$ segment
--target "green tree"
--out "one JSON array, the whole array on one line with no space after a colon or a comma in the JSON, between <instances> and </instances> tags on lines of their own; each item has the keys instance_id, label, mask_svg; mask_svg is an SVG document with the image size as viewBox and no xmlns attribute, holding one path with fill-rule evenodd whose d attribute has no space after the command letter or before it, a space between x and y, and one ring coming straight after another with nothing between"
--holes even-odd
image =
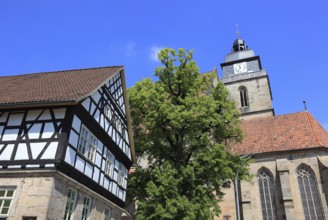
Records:
<instances>
[{"instance_id":1,"label":"green tree","mask_svg":"<svg viewBox=\"0 0 328 220\"><path fill-rule=\"evenodd\" d=\"M228 180L233 179L242 159L227 152L225 144L233 139L240 140L242 136L239 126L238 113L233 102L229 100L227 91L221 81L214 86L215 73L200 74L197 66L192 57L192 51L186 52L183 48L176 51L172 49L163 49L158 56L163 65L154 71L159 80L154 82L150 79L144 79L129 89L128 93L137 155L146 157L150 165L146 168L139 168L130 176L129 185L129 195L137 200L138 208L137 215L138 219L153 220L157 219L164 220L168 219L181 220L197 220L212 219L220 214L220 209L218 203L223 198L222 187L229 187L230 184Z\"/></svg>"}]
</instances>

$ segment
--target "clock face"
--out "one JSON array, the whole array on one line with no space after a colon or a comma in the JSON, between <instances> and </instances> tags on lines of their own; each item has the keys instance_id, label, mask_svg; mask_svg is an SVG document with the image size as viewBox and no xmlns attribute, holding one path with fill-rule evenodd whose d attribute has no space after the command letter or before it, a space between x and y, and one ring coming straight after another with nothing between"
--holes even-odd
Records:
<instances>
[{"instance_id":1,"label":"clock face","mask_svg":"<svg viewBox=\"0 0 328 220\"><path fill-rule=\"evenodd\" d=\"M237 73L242 73L247 72L247 67L246 62L241 62L243 63L237 63L233 65L235 75Z\"/></svg>"}]
</instances>

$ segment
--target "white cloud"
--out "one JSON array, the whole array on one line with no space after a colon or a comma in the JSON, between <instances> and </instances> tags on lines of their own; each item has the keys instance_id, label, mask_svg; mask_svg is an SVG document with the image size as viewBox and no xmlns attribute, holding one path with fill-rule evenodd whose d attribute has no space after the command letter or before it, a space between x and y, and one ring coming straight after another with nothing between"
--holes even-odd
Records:
<instances>
[{"instance_id":1,"label":"white cloud","mask_svg":"<svg viewBox=\"0 0 328 220\"><path fill-rule=\"evenodd\" d=\"M129 42L125 45L124 52L126 56L134 56L136 53L136 44L133 42Z\"/></svg>"},{"instance_id":2,"label":"white cloud","mask_svg":"<svg viewBox=\"0 0 328 220\"><path fill-rule=\"evenodd\" d=\"M153 61L158 61L158 53L165 47L163 46L152 46L150 49L150 59Z\"/></svg>"}]
</instances>

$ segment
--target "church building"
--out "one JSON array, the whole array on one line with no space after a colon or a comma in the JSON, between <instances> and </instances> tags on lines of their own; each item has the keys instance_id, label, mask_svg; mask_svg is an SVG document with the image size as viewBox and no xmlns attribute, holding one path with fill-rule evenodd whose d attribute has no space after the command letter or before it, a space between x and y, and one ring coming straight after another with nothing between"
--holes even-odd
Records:
<instances>
[{"instance_id":1,"label":"church building","mask_svg":"<svg viewBox=\"0 0 328 220\"><path fill-rule=\"evenodd\" d=\"M15 220L95 219L122 219L129 219L129 214L124 210L126 194L128 171L135 160L134 145L133 141L125 82L124 69L121 65L109 67L84 69L0 77L0 220L8 219Z\"/></svg>"},{"instance_id":2,"label":"church building","mask_svg":"<svg viewBox=\"0 0 328 220\"><path fill-rule=\"evenodd\" d=\"M240 181L236 188L225 189L224 201L220 203L222 214L215 219L230 220L238 219L236 210L240 210L240 219L249 220L317 220L328 219L328 133L308 111L280 115L276 116L272 104L272 95L269 78L266 72L262 67L260 58L246 44L244 40L238 37L234 42L231 53L227 54L224 61L221 65L223 76L220 80L225 84L237 106L241 113L241 127L245 136L241 143L230 143L228 149L233 153L248 158L253 158L249 169L252 176L251 181Z\"/></svg>"}]
</instances>

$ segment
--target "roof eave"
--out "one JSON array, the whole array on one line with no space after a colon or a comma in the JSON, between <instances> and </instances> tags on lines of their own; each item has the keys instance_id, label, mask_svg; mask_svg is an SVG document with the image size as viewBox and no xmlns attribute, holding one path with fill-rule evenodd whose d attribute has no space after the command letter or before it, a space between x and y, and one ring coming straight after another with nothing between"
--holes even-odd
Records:
<instances>
[{"instance_id":1,"label":"roof eave","mask_svg":"<svg viewBox=\"0 0 328 220\"><path fill-rule=\"evenodd\" d=\"M117 73L120 73L123 69L124 71L124 66L123 66L119 68L112 74L110 75L112 76L107 77L104 81L99 84L98 85L97 87L88 93L85 94L79 97L76 101L77 103L81 102L86 98L90 96L95 93L99 89L108 81Z\"/></svg>"},{"instance_id":2,"label":"roof eave","mask_svg":"<svg viewBox=\"0 0 328 220\"><path fill-rule=\"evenodd\" d=\"M322 145L318 146L314 147L315 146L304 148L290 149L278 150L272 151L256 152L246 152L248 153L244 152L236 152L236 155L240 155L240 156L244 155L255 154L258 156L259 155L276 154L277 153L292 152L301 151L307 150L322 149L328 149L328 146L320 146Z\"/></svg>"},{"instance_id":3,"label":"roof eave","mask_svg":"<svg viewBox=\"0 0 328 220\"><path fill-rule=\"evenodd\" d=\"M76 105L80 102L77 102L73 100L68 100L66 101L49 101L37 102L33 103L33 102L20 103L16 103L0 104L0 110L15 109L29 108L36 107L40 107L59 106L71 106Z\"/></svg>"}]
</instances>

